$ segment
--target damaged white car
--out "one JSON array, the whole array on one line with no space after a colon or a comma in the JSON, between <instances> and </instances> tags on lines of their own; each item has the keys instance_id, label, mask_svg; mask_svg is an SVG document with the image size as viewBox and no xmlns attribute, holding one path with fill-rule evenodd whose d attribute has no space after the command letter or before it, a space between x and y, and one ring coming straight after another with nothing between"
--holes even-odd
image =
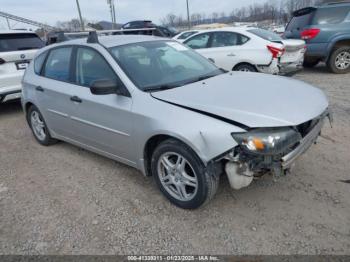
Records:
<instances>
[{"instance_id":1,"label":"damaged white car","mask_svg":"<svg viewBox=\"0 0 350 262\"><path fill-rule=\"evenodd\" d=\"M23 80L23 106L30 126L37 141L46 146L60 140L68 142L139 169L145 175L154 177L161 191L171 202L180 207L189 209L198 208L213 197L218 187L220 174L226 173L233 188L238 189L247 186L257 177L270 173L279 176L284 174L296 159L315 142L320 133L325 117L329 115L327 99L322 91L303 82L275 76L252 73L233 72L227 73L218 68L196 52L177 42L149 36L109 36L99 37L91 32L88 40L80 39L53 45L42 49L28 68Z\"/></svg>"}]
</instances>

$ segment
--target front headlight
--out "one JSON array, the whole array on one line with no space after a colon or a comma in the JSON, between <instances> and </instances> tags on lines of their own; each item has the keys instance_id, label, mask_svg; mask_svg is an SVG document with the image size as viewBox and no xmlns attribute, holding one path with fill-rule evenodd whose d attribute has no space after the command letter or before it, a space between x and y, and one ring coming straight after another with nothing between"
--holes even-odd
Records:
<instances>
[{"instance_id":1,"label":"front headlight","mask_svg":"<svg viewBox=\"0 0 350 262\"><path fill-rule=\"evenodd\" d=\"M232 133L232 136L241 147L246 151L251 153L262 154L266 154L266 155L283 153L287 148L292 146L302 139L300 133L288 127L283 128L275 128L257 129L244 133Z\"/></svg>"}]
</instances>

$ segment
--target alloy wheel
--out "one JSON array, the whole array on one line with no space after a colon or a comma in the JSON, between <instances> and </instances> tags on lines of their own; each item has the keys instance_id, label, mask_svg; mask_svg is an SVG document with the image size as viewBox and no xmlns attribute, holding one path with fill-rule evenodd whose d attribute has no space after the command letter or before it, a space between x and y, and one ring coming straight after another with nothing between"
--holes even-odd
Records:
<instances>
[{"instance_id":1,"label":"alloy wheel","mask_svg":"<svg viewBox=\"0 0 350 262\"><path fill-rule=\"evenodd\" d=\"M194 170L190 164L185 157L177 153L169 152L164 154L159 158L157 166L158 175L161 183L165 190L173 197L178 200L183 201L188 201L192 200L195 196L197 192L198 188L198 179L196 174Z\"/></svg>"},{"instance_id":2,"label":"alloy wheel","mask_svg":"<svg viewBox=\"0 0 350 262\"><path fill-rule=\"evenodd\" d=\"M349 68L350 64L350 52L346 51L342 51L344 52L339 53L336 58L335 61L335 65L338 69L343 70Z\"/></svg>"},{"instance_id":3,"label":"alloy wheel","mask_svg":"<svg viewBox=\"0 0 350 262\"><path fill-rule=\"evenodd\" d=\"M39 113L36 111L32 111L30 118L33 131L35 135L39 140L44 141L46 138L46 129L45 124Z\"/></svg>"}]
</instances>

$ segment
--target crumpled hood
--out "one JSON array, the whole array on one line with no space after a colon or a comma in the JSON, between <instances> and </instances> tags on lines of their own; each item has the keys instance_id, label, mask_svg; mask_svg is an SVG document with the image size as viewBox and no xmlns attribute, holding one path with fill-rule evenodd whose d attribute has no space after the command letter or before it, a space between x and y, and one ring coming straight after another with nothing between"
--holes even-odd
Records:
<instances>
[{"instance_id":1,"label":"crumpled hood","mask_svg":"<svg viewBox=\"0 0 350 262\"><path fill-rule=\"evenodd\" d=\"M152 93L152 96L160 100L188 108L201 111L240 123L251 128L262 127L295 126L308 121L322 114L328 108L328 102L326 97L321 90L303 82L285 77L274 76L260 73L236 72L221 75L199 82L169 90Z\"/></svg>"}]
</instances>

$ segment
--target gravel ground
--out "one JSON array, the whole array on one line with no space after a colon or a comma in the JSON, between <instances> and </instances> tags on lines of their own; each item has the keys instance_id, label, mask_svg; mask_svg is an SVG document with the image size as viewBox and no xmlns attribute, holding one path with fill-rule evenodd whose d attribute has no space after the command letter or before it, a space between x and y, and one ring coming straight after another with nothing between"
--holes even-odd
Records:
<instances>
[{"instance_id":1,"label":"gravel ground","mask_svg":"<svg viewBox=\"0 0 350 262\"><path fill-rule=\"evenodd\" d=\"M294 77L322 88L328 94L334 113L335 121L333 130L326 124L323 135L315 146L297 162L293 174L274 182L268 177L257 181L249 187L240 191L231 191L227 179L223 176L216 198L203 208L193 211L182 210L172 205L161 195L152 179L144 177L136 170L65 143L60 143L50 147L43 147L36 143L26 123L19 103L0 105L0 254L192 254L201 253L224 254L350 254L350 184L340 180L350 180L350 117L350 75L335 75L327 73L326 68L320 67L316 69L301 72Z\"/></svg>"}]
</instances>

